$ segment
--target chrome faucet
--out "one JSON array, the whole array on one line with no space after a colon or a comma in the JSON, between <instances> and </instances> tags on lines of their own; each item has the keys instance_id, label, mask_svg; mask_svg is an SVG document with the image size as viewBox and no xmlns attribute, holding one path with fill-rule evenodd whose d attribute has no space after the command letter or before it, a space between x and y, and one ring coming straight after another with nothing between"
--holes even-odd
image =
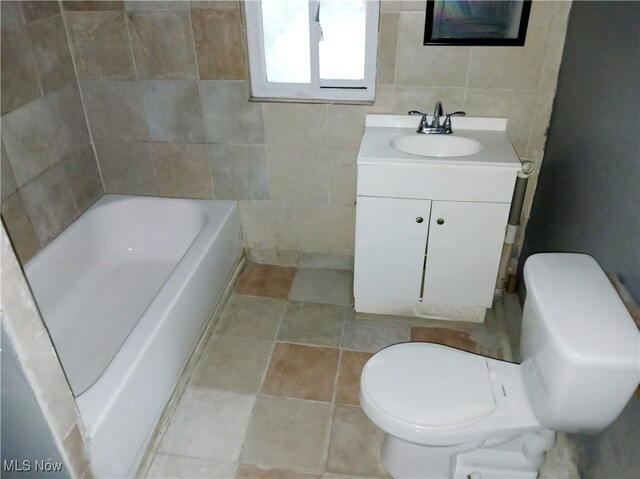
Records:
<instances>
[{"instance_id":1,"label":"chrome faucet","mask_svg":"<svg viewBox=\"0 0 640 479\"><path fill-rule=\"evenodd\" d=\"M445 116L445 120L441 126L440 119L443 115L443 109L442 104L439 100L435 106L431 124L428 121L428 115L417 110L413 110L408 112L409 115L421 115L421 119L416 133L427 134L449 134L453 133L451 126L451 116L465 116L465 112L459 111L444 115Z\"/></svg>"},{"instance_id":2,"label":"chrome faucet","mask_svg":"<svg viewBox=\"0 0 640 479\"><path fill-rule=\"evenodd\" d=\"M431 128L440 128L440 118L443 114L442 102L438 101L437 102L434 109L434 110Z\"/></svg>"}]
</instances>

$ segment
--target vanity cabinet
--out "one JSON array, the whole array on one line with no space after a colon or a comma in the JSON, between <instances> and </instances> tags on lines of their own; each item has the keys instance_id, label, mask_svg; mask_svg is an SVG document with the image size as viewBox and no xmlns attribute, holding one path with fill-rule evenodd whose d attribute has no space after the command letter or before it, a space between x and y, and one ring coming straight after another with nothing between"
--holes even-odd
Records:
<instances>
[{"instance_id":1,"label":"vanity cabinet","mask_svg":"<svg viewBox=\"0 0 640 479\"><path fill-rule=\"evenodd\" d=\"M480 150L467 156L451 158L421 157L396 150L393 145L395 139L416 134L412 124L404 116L368 116L358 159L354 280L354 307L357 312L414 316L482 322L486 311L492 304L515 180L521 164L506 134L506 120L497 119L461 118L455 126L461 137L473 139L481 145Z\"/></svg>"},{"instance_id":2,"label":"vanity cabinet","mask_svg":"<svg viewBox=\"0 0 640 479\"><path fill-rule=\"evenodd\" d=\"M359 196L357 203L355 278L355 307L357 311L396 314L419 314L422 305L447 305L457 307L491 307L509 209L509 203L441 201Z\"/></svg>"}]
</instances>

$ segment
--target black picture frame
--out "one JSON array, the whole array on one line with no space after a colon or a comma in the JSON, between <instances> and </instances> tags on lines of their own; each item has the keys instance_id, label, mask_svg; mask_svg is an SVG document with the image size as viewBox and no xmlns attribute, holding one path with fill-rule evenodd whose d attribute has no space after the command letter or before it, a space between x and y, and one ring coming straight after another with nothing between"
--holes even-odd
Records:
<instances>
[{"instance_id":1,"label":"black picture frame","mask_svg":"<svg viewBox=\"0 0 640 479\"><path fill-rule=\"evenodd\" d=\"M503 0L427 0L424 36L424 45L475 46L524 46L525 42L532 1L528 0L507 1ZM446 4L446 8L458 6L460 10L470 10L469 6L488 8L493 4L499 5L503 9L508 5L512 5L516 10L521 3L520 19L510 19L511 22L518 22L517 35L500 37L498 32L476 33L483 28L477 24L473 25L474 20L473 16L460 17L458 24L453 26L442 21L439 15L434 18L434 11L442 12ZM445 36L439 34L445 25L453 33ZM493 25L494 30L500 29Z\"/></svg>"}]
</instances>

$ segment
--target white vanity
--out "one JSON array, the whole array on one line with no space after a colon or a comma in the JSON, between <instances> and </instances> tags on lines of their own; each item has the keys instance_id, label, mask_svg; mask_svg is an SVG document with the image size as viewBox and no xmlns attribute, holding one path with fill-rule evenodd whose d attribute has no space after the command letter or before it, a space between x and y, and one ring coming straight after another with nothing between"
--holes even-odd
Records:
<instances>
[{"instance_id":1,"label":"white vanity","mask_svg":"<svg viewBox=\"0 0 640 479\"><path fill-rule=\"evenodd\" d=\"M486 308L491 307L510 205L517 173L521 168L521 163L507 136L505 119L460 117L452 118L453 135L432 135L416 133L417 121L414 116L368 115L358 157L357 198L354 288L356 312L417 316L483 322Z\"/></svg>"}]
</instances>

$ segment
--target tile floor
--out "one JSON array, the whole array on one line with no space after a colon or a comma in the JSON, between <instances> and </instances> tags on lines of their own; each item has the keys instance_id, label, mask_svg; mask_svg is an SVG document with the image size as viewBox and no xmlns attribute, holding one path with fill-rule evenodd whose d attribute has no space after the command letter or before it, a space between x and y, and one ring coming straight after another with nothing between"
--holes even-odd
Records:
<instances>
[{"instance_id":1,"label":"tile floor","mask_svg":"<svg viewBox=\"0 0 640 479\"><path fill-rule=\"evenodd\" d=\"M358 401L360 372L364 364L373 353L391 344L412 340L436 342L495 357L502 358L497 321L490 310L483 325L368 315L355 315L352 306L352 271L309 269L249 264L245 269L206 346L187 387L171 418L146 477L271 478L388 478L378 465L378 452L383 435L362 412Z\"/></svg>"}]
</instances>

